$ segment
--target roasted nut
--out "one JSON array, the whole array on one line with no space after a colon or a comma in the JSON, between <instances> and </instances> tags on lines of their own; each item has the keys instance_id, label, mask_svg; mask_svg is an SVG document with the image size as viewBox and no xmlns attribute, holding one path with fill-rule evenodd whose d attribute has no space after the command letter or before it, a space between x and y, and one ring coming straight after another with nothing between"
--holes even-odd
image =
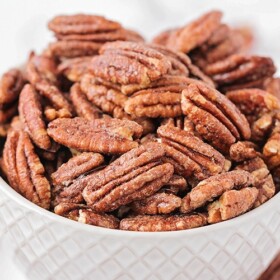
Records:
<instances>
[{"instance_id":1,"label":"roasted nut","mask_svg":"<svg viewBox=\"0 0 280 280\"><path fill-rule=\"evenodd\" d=\"M70 98L73 104L75 110L78 116L90 120L102 118L102 112L89 101L86 96L81 89L79 84L77 83L71 87L70 94Z\"/></svg>"},{"instance_id":2,"label":"roasted nut","mask_svg":"<svg viewBox=\"0 0 280 280\"><path fill-rule=\"evenodd\" d=\"M266 164L264 162L260 157L255 157L255 158L245 161L237 166L236 167L235 169L240 170L244 170L251 173L251 174L254 178L254 184L253 186L257 188L259 192L256 200L254 204L254 208L262 204L272 197L275 193L275 185L273 181L273 179L268 169Z\"/></svg>"},{"instance_id":3,"label":"roasted nut","mask_svg":"<svg viewBox=\"0 0 280 280\"><path fill-rule=\"evenodd\" d=\"M270 58L257 56L246 56L237 54L229 57L223 60L209 65L205 68L205 72L224 90L248 88L255 87L262 87L265 79L272 76L275 73L276 69L273 62Z\"/></svg>"},{"instance_id":4,"label":"roasted nut","mask_svg":"<svg viewBox=\"0 0 280 280\"><path fill-rule=\"evenodd\" d=\"M8 135L8 139L3 152L5 165L6 169L10 171L7 174L9 182L13 188L26 198L36 204L44 208L49 209L51 196L50 191L50 185L45 176L45 170L36 153L33 145L27 133L17 130L12 130Z\"/></svg>"},{"instance_id":5,"label":"roasted nut","mask_svg":"<svg viewBox=\"0 0 280 280\"><path fill-rule=\"evenodd\" d=\"M86 119L77 117L72 119L57 119L50 123L49 123L47 131L50 136L57 142L65 146L82 151L87 151L114 154L118 154L126 152L138 146L138 143L132 140L139 138L143 132L142 127L133 121L113 119L108 118L104 119L98 119L90 121Z\"/></svg>"},{"instance_id":6,"label":"roasted nut","mask_svg":"<svg viewBox=\"0 0 280 280\"><path fill-rule=\"evenodd\" d=\"M100 55L96 56L92 59L89 71L98 77L115 83L124 84L138 84L142 86L148 86L153 81L158 79L169 71L170 71L171 65L170 61L163 55L161 53L142 43L126 42L116 41L118 42L108 43L104 44L100 50Z\"/></svg>"},{"instance_id":7,"label":"roasted nut","mask_svg":"<svg viewBox=\"0 0 280 280\"><path fill-rule=\"evenodd\" d=\"M119 227L119 220L113 216L111 215L94 213L88 206L82 204L66 203L61 203L55 207L54 212L57 214L76 221L86 224L102 227L114 229L118 229Z\"/></svg>"},{"instance_id":8,"label":"roasted nut","mask_svg":"<svg viewBox=\"0 0 280 280\"><path fill-rule=\"evenodd\" d=\"M276 78L272 77L267 79L266 79L264 83L264 90L270 93L276 97L280 100L280 78Z\"/></svg>"},{"instance_id":9,"label":"roasted nut","mask_svg":"<svg viewBox=\"0 0 280 280\"><path fill-rule=\"evenodd\" d=\"M24 79L22 73L17 69L12 69L5 73L4 73L0 81L0 104L9 104L14 102L17 100L20 93L24 85Z\"/></svg>"},{"instance_id":10,"label":"roasted nut","mask_svg":"<svg viewBox=\"0 0 280 280\"><path fill-rule=\"evenodd\" d=\"M160 189L160 192L170 193L173 194L178 195L176 194L181 194L186 191L188 190L188 184L185 178L179 175L174 174L170 179L165 185L164 187Z\"/></svg>"},{"instance_id":11,"label":"roasted nut","mask_svg":"<svg viewBox=\"0 0 280 280\"><path fill-rule=\"evenodd\" d=\"M239 141L232 145L231 146L229 151L230 159L236 162L240 162L258 157L261 157L261 153L259 152L258 151L258 146L252 142L246 141Z\"/></svg>"},{"instance_id":12,"label":"roasted nut","mask_svg":"<svg viewBox=\"0 0 280 280\"><path fill-rule=\"evenodd\" d=\"M167 40L167 46L173 49L187 53L193 49L199 46L209 39L209 38L215 31L219 27L221 18L222 17L222 13L218 11L214 11L207 13L202 16L196 20L187 25L172 32Z\"/></svg>"},{"instance_id":13,"label":"roasted nut","mask_svg":"<svg viewBox=\"0 0 280 280\"><path fill-rule=\"evenodd\" d=\"M244 115L239 111L235 105L222 94L213 88L207 86L207 85L195 80L192 84L188 85L182 93L182 112L194 123L196 131L198 132L200 136L210 143L219 150L227 153L230 146L239 139L249 139L251 135L250 127Z\"/></svg>"},{"instance_id":14,"label":"roasted nut","mask_svg":"<svg viewBox=\"0 0 280 280\"><path fill-rule=\"evenodd\" d=\"M83 185L84 187L83 196L88 205L90 205L96 212L109 212L114 210L123 205L129 204L133 201L143 199L150 196L156 192L169 181L173 173L173 166L170 164L164 164L159 161L163 155L164 151L160 144L150 143L132 150L123 155L102 170L75 182L74 181L73 187Z\"/></svg>"},{"instance_id":15,"label":"roasted nut","mask_svg":"<svg viewBox=\"0 0 280 280\"><path fill-rule=\"evenodd\" d=\"M232 171L216 175L208 178L202 181L187 194L182 200L182 205L180 209L181 213L188 213L204 205L208 202L221 195L227 191L235 188L239 189L252 186L254 183L254 178L249 172L240 170L235 170L237 171Z\"/></svg>"},{"instance_id":16,"label":"roasted nut","mask_svg":"<svg viewBox=\"0 0 280 280\"><path fill-rule=\"evenodd\" d=\"M242 214L246 212L252 208L256 199L258 195L258 191L255 187L250 188L246 187L246 188L239 190L233 190L227 191L221 196L219 200L212 203L208 206L208 223L215 223L227 220L233 218Z\"/></svg>"},{"instance_id":17,"label":"roasted nut","mask_svg":"<svg viewBox=\"0 0 280 280\"><path fill-rule=\"evenodd\" d=\"M121 230L136 231L158 232L163 231L167 231L184 230L203 226L207 224L207 220L206 215L202 214L193 214L191 215L185 215L159 216L161 215L153 216L149 216L141 215L134 217L121 220L120 227Z\"/></svg>"},{"instance_id":18,"label":"roasted nut","mask_svg":"<svg viewBox=\"0 0 280 280\"><path fill-rule=\"evenodd\" d=\"M165 149L166 154L163 160L173 164L175 169L175 173L183 176L186 178L194 178L198 180L202 180L212 175L220 173L223 169L225 164L225 158L217 151L209 145L205 143L196 137L192 134L182 130L175 128L167 126L162 126L158 128L157 132Z\"/></svg>"}]
</instances>

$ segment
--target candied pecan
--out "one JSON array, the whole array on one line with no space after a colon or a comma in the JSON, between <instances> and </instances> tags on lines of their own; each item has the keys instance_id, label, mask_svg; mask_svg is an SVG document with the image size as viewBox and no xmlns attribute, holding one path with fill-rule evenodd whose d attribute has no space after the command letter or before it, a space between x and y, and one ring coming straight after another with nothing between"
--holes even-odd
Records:
<instances>
[{"instance_id":1,"label":"candied pecan","mask_svg":"<svg viewBox=\"0 0 280 280\"><path fill-rule=\"evenodd\" d=\"M219 26L221 21L222 13L218 11L213 11L208 13L207 13L187 25L172 32L171 33L167 40L167 46L173 49L187 53L193 49L199 46L209 39L209 38Z\"/></svg>"},{"instance_id":2,"label":"candied pecan","mask_svg":"<svg viewBox=\"0 0 280 280\"><path fill-rule=\"evenodd\" d=\"M71 87L70 93L70 97L78 116L81 117L85 118L88 120L90 120L102 118L102 112L90 102L87 98L87 97L81 89L79 84L77 83Z\"/></svg>"},{"instance_id":3,"label":"candied pecan","mask_svg":"<svg viewBox=\"0 0 280 280\"><path fill-rule=\"evenodd\" d=\"M95 211L102 212L107 212L112 211L123 205L129 204L133 201L143 199L150 196L156 192L169 181L173 173L173 166L170 164L164 164L159 161L164 154L164 149L158 143L149 143L130 151L120 157L102 170L75 182L72 187L84 185L83 196L89 206L90 205Z\"/></svg>"},{"instance_id":4,"label":"candied pecan","mask_svg":"<svg viewBox=\"0 0 280 280\"><path fill-rule=\"evenodd\" d=\"M0 124L4 124L6 123L17 114L18 110L16 102L15 104L10 104L8 108L2 109L0 109Z\"/></svg>"},{"instance_id":5,"label":"candied pecan","mask_svg":"<svg viewBox=\"0 0 280 280\"><path fill-rule=\"evenodd\" d=\"M104 162L104 159L102 155L95 153L82 153L78 155L73 157L68 161L60 166L51 176L52 178L52 183L55 185L59 185L68 186L72 181L80 176L85 174L99 166Z\"/></svg>"},{"instance_id":6,"label":"candied pecan","mask_svg":"<svg viewBox=\"0 0 280 280\"><path fill-rule=\"evenodd\" d=\"M266 164L264 162L260 157L255 157L255 158L245 161L236 167L235 169L240 170L244 170L250 172L251 174L254 178L254 182L253 186L257 188L259 192L256 200L254 204L254 208L262 204L272 197L275 193L275 185L273 181L273 179L268 169Z\"/></svg>"},{"instance_id":7,"label":"candied pecan","mask_svg":"<svg viewBox=\"0 0 280 280\"><path fill-rule=\"evenodd\" d=\"M3 153L5 165L9 171L7 175L11 186L22 195L34 203L44 208L48 209L50 206L50 185L45 176L45 170L36 153L33 145L27 133L19 130L12 130L9 134Z\"/></svg>"},{"instance_id":8,"label":"candied pecan","mask_svg":"<svg viewBox=\"0 0 280 280\"><path fill-rule=\"evenodd\" d=\"M146 215L144 214L151 215L164 214L168 214L172 212L181 206L181 198L173 194L161 192L162 193L157 193L147 198L137 201L132 202L131 207L134 213L141 215Z\"/></svg>"},{"instance_id":9,"label":"candied pecan","mask_svg":"<svg viewBox=\"0 0 280 280\"><path fill-rule=\"evenodd\" d=\"M66 203L60 203L54 208L54 212L57 214L76 221L86 224L102 227L108 228L115 229L119 228L119 220L113 216L111 215L94 213L88 206L82 204Z\"/></svg>"},{"instance_id":10,"label":"candied pecan","mask_svg":"<svg viewBox=\"0 0 280 280\"><path fill-rule=\"evenodd\" d=\"M69 81L77 82L81 80L82 76L86 74L92 58L91 56L86 56L82 57L75 58L69 59L67 59L61 62L58 66L58 72L63 75L67 77Z\"/></svg>"},{"instance_id":11,"label":"candied pecan","mask_svg":"<svg viewBox=\"0 0 280 280\"><path fill-rule=\"evenodd\" d=\"M216 197L220 196L226 191L236 188L240 189L254 185L254 178L249 172L241 170L236 170L212 176L202 181L187 194L182 200L182 205L180 209L182 213L188 213L204 205L209 201L211 201Z\"/></svg>"},{"instance_id":12,"label":"candied pecan","mask_svg":"<svg viewBox=\"0 0 280 280\"><path fill-rule=\"evenodd\" d=\"M272 134L268 139L266 143L263 148L263 154L270 169L280 166L280 133L278 132L276 133L272 133Z\"/></svg>"},{"instance_id":13,"label":"candied pecan","mask_svg":"<svg viewBox=\"0 0 280 280\"><path fill-rule=\"evenodd\" d=\"M66 35L73 34L89 34L98 32L103 31L115 30L120 28L121 26L120 24L114 21L106 19L105 17L93 15L79 14L74 15L63 15L54 17L48 24L49 29L58 34Z\"/></svg>"},{"instance_id":14,"label":"candied pecan","mask_svg":"<svg viewBox=\"0 0 280 280\"><path fill-rule=\"evenodd\" d=\"M152 39L152 43L155 44L166 46L167 44L168 39L172 32L176 31L178 29L176 28L172 28L174 29L169 29L164 31L160 33Z\"/></svg>"},{"instance_id":15,"label":"candied pecan","mask_svg":"<svg viewBox=\"0 0 280 280\"><path fill-rule=\"evenodd\" d=\"M12 103L17 100L20 93L23 87L25 82L22 73L17 69L12 69L5 73L4 73L0 81L0 104L8 104Z\"/></svg>"},{"instance_id":16,"label":"candied pecan","mask_svg":"<svg viewBox=\"0 0 280 280\"><path fill-rule=\"evenodd\" d=\"M132 140L140 137L143 131L142 127L133 121L113 119L105 118L107 119L96 119L91 121L77 117L72 119L57 119L49 123L47 131L50 136L57 142L65 146L83 151L100 152L100 153L117 154L126 152L138 146L138 143Z\"/></svg>"},{"instance_id":17,"label":"candied pecan","mask_svg":"<svg viewBox=\"0 0 280 280\"><path fill-rule=\"evenodd\" d=\"M229 154L230 158L230 159L236 162L242 162L242 161L251 159L262 156L261 155L261 154L262 153L258 152L258 147L255 143L248 141L239 141L230 146Z\"/></svg>"},{"instance_id":18,"label":"candied pecan","mask_svg":"<svg viewBox=\"0 0 280 280\"><path fill-rule=\"evenodd\" d=\"M188 85L182 93L182 111L194 124L196 130L200 136L210 143L216 148L224 152L228 152L230 145L242 138L249 139L251 135L250 127L245 117L231 101L218 91L198 81L194 81L192 84Z\"/></svg>"},{"instance_id":19,"label":"candied pecan","mask_svg":"<svg viewBox=\"0 0 280 280\"><path fill-rule=\"evenodd\" d=\"M233 190L227 191L216 201L212 203L207 207L208 211L208 223L212 224L230 219L240 215L246 212L252 208L257 198L258 194L258 190L254 187L247 187L240 190Z\"/></svg>"},{"instance_id":20,"label":"candied pecan","mask_svg":"<svg viewBox=\"0 0 280 280\"><path fill-rule=\"evenodd\" d=\"M38 93L35 90L31 84L26 84L20 95L19 104L19 110L20 118L25 127L25 129L28 133L34 142L39 148L47 150L50 149L52 144L51 139L47 133L46 127L45 123L43 119L42 107L40 101Z\"/></svg>"},{"instance_id":21,"label":"candied pecan","mask_svg":"<svg viewBox=\"0 0 280 280\"><path fill-rule=\"evenodd\" d=\"M203 226L207 224L207 219L206 215L202 214L194 214L190 215L161 215L151 216L141 215L129 218L122 219L120 223L120 229L122 230L135 231L154 232L167 231L184 230Z\"/></svg>"},{"instance_id":22,"label":"candied pecan","mask_svg":"<svg viewBox=\"0 0 280 280\"><path fill-rule=\"evenodd\" d=\"M100 50L100 55L96 56L92 59L89 71L93 73L96 76L115 83L124 84L139 84L142 86L148 86L153 81L158 79L169 71L171 67L171 63L164 55L145 44L141 43L118 41L104 44Z\"/></svg>"},{"instance_id":23,"label":"candied pecan","mask_svg":"<svg viewBox=\"0 0 280 280\"><path fill-rule=\"evenodd\" d=\"M270 112L274 110L280 109L280 101L274 96L268 92L264 91L260 89L241 89L227 92L226 96L233 102L246 117L249 121L251 123L255 121L259 118L264 114Z\"/></svg>"},{"instance_id":24,"label":"candied pecan","mask_svg":"<svg viewBox=\"0 0 280 280\"><path fill-rule=\"evenodd\" d=\"M160 189L160 192L162 192L174 194L176 195L186 191L187 189L188 191L188 184L185 178L179 175L174 174L170 179L165 185L164 187Z\"/></svg>"},{"instance_id":25,"label":"candied pecan","mask_svg":"<svg viewBox=\"0 0 280 280\"><path fill-rule=\"evenodd\" d=\"M221 154L209 145L205 143L201 140L192 134L174 127L162 126L158 128L157 132L165 149L166 154L163 159L165 162L169 162L173 164L175 169L176 173L185 177L193 177L199 180L204 179L212 175L220 173L223 169L225 164L225 159L222 154Z\"/></svg>"},{"instance_id":26,"label":"candied pecan","mask_svg":"<svg viewBox=\"0 0 280 280\"><path fill-rule=\"evenodd\" d=\"M276 78L273 77L266 79L264 83L264 90L272 94L280 100L280 78Z\"/></svg>"},{"instance_id":27,"label":"candied pecan","mask_svg":"<svg viewBox=\"0 0 280 280\"><path fill-rule=\"evenodd\" d=\"M224 90L235 89L247 88L254 87L262 87L265 79L272 76L275 73L276 69L273 62L270 58L266 57L256 56L248 56L236 54L222 60L209 65L205 68L205 72Z\"/></svg>"},{"instance_id":28,"label":"candied pecan","mask_svg":"<svg viewBox=\"0 0 280 280\"><path fill-rule=\"evenodd\" d=\"M176 85L178 86L168 86L156 88L147 89L139 91L136 93L125 102L125 106L124 108L127 113L139 117L147 117L151 118L166 117L174 117L182 115L181 104L181 93L185 86Z\"/></svg>"}]
</instances>

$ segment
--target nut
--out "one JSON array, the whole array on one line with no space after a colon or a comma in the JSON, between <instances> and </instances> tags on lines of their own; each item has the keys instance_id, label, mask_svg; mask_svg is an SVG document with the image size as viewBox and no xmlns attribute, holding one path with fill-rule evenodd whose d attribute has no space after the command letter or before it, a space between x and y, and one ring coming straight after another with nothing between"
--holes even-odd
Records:
<instances>
[{"instance_id":1,"label":"nut","mask_svg":"<svg viewBox=\"0 0 280 280\"><path fill-rule=\"evenodd\" d=\"M272 77L267 79L266 78L264 85L264 90L270 93L276 97L277 97L278 100L280 100L280 78L276 78Z\"/></svg>"},{"instance_id":2,"label":"nut","mask_svg":"<svg viewBox=\"0 0 280 280\"><path fill-rule=\"evenodd\" d=\"M165 231L184 230L203 226L207 224L207 220L206 215L202 214L194 214L190 215L181 215L163 216L165 215L150 216L140 215L135 217L122 219L120 225L121 230L137 231L141 231L156 232Z\"/></svg>"},{"instance_id":3,"label":"nut","mask_svg":"<svg viewBox=\"0 0 280 280\"><path fill-rule=\"evenodd\" d=\"M236 162L242 162L246 160L252 159L257 157L261 157L261 153L259 152L258 151L258 146L252 142L246 141L239 141L232 145L231 146L229 151L230 159Z\"/></svg>"}]
</instances>

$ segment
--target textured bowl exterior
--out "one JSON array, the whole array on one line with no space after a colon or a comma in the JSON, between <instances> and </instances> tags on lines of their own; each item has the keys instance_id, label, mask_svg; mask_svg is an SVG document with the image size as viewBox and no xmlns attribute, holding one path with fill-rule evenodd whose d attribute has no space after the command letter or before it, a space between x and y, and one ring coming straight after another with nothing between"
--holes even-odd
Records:
<instances>
[{"instance_id":1,"label":"textured bowl exterior","mask_svg":"<svg viewBox=\"0 0 280 280\"><path fill-rule=\"evenodd\" d=\"M280 195L276 196L267 203L256 209L236 219L215 225L187 231L159 233L147 233L125 232L94 227L77 223L55 215L36 206L24 199L11 189L4 181L0 178L0 234L8 234L15 260L28 278L32 280L45 279L57 280L88 279L108 280L113 279L165 279L194 279L198 280L223 279L246 279L250 280L255 279L267 266L280 248Z\"/></svg>"}]
</instances>

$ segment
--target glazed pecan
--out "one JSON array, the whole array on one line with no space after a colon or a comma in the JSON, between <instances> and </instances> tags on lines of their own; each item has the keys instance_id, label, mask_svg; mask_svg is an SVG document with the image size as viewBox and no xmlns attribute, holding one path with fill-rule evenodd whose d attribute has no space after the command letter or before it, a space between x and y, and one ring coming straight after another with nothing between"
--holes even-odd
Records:
<instances>
[{"instance_id":1,"label":"glazed pecan","mask_svg":"<svg viewBox=\"0 0 280 280\"><path fill-rule=\"evenodd\" d=\"M248 88L257 87L262 87L265 79L272 76L275 73L276 69L273 62L270 58L266 57L254 56L248 56L236 54L229 57L225 59L209 65L205 68L205 72L217 83L220 88L224 90Z\"/></svg>"},{"instance_id":2,"label":"glazed pecan","mask_svg":"<svg viewBox=\"0 0 280 280\"><path fill-rule=\"evenodd\" d=\"M22 73L17 69L12 69L5 73L4 73L0 81L0 103L1 105L5 104L9 104L12 103L17 100L20 93L23 87L25 82Z\"/></svg>"},{"instance_id":3,"label":"glazed pecan","mask_svg":"<svg viewBox=\"0 0 280 280\"><path fill-rule=\"evenodd\" d=\"M229 154L230 158L230 159L236 162L243 162L243 161L252 159L257 157L261 157L261 153L259 152L258 151L259 147L254 143L249 141L239 141L230 146Z\"/></svg>"},{"instance_id":4,"label":"glazed pecan","mask_svg":"<svg viewBox=\"0 0 280 280\"><path fill-rule=\"evenodd\" d=\"M233 190L227 191L216 201L212 203L207 207L208 211L208 223L212 224L230 219L240 215L246 212L252 208L257 198L258 194L258 190L253 187L247 187L240 190Z\"/></svg>"},{"instance_id":5,"label":"glazed pecan","mask_svg":"<svg viewBox=\"0 0 280 280\"><path fill-rule=\"evenodd\" d=\"M240 170L235 170L237 171L232 171L212 176L202 181L187 194L182 200L182 205L180 209L181 213L188 213L204 205L208 202L221 195L225 192L232 189L239 189L252 186L254 183L254 178L249 172Z\"/></svg>"},{"instance_id":6,"label":"glazed pecan","mask_svg":"<svg viewBox=\"0 0 280 280\"><path fill-rule=\"evenodd\" d=\"M72 119L62 118L64 119L57 119L50 123L49 123L47 131L50 136L57 142L65 146L82 151L87 151L114 154L118 154L126 152L138 146L138 143L132 140L141 136L143 130L141 126L132 121L106 118L107 119L96 119L91 121L77 117Z\"/></svg>"},{"instance_id":7,"label":"glazed pecan","mask_svg":"<svg viewBox=\"0 0 280 280\"><path fill-rule=\"evenodd\" d=\"M43 118L42 106L41 104L40 97L32 85L28 84L24 86L24 87L20 95L19 104L19 113L21 121L24 125L25 129L28 133L32 139L35 144L40 148L46 150L50 149L52 145L51 139L47 133L45 122Z\"/></svg>"},{"instance_id":8,"label":"glazed pecan","mask_svg":"<svg viewBox=\"0 0 280 280\"><path fill-rule=\"evenodd\" d=\"M70 94L70 98L73 104L75 110L78 116L90 120L102 118L102 112L87 99L87 97L81 89L79 84L77 83L71 87Z\"/></svg>"},{"instance_id":9,"label":"glazed pecan","mask_svg":"<svg viewBox=\"0 0 280 280\"><path fill-rule=\"evenodd\" d=\"M160 126L157 131L165 150L166 154L163 160L166 162L169 162L174 165L174 168L176 173L185 177L196 178L194 179L200 180L204 179L212 175L220 173L223 169L225 164L225 159L222 154L221 154L209 145L205 143L196 137L192 134L174 127L166 126Z\"/></svg>"},{"instance_id":10,"label":"glazed pecan","mask_svg":"<svg viewBox=\"0 0 280 280\"><path fill-rule=\"evenodd\" d=\"M188 85L182 93L182 110L185 115L187 115L188 119L192 121L198 134L216 148L221 151L228 152L230 145L242 138L245 139L249 139L251 135L250 127L245 117L231 101L218 91L198 81L194 81L192 84Z\"/></svg>"},{"instance_id":11,"label":"glazed pecan","mask_svg":"<svg viewBox=\"0 0 280 280\"><path fill-rule=\"evenodd\" d=\"M255 158L245 161L237 166L236 167L235 169L240 170L244 170L250 172L251 174L254 178L254 182L253 186L257 188L259 192L256 200L254 204L254 208L262 204L272 197L275 193L275 184L274 184L272 176L269 171L266 164L264 162L260 157L255 157Z\"/></svg>"},{"instance_id":12,"label":"glazed pecan","mask_svg":"<svg viewBox=\"0 0 280 280\"><path fill-rule=\"evenodd\" d=\"M153 81L157 80L171 69L171 63L164 55L145 44L141 43L127 42L118 41L116 42L108 43L104 44L100 50L100 55L96 56L92 59L89 71L98 77L114 83L125 84L138 84L144 87L148 86Z\"/></svg>"},{"instance_id":13,"label":"glazed pecan","mask_svg":"<svg viewBox=\"0 0 280 280\"><path fill-rule=\"evenodd\" d=\"M66 203L61 203L54 208L54 212L57 214L65 217L82 223L101 227L114 229L118 229L119 227L119 220L113 216L111 215L94 213L88 206L82 204Z\"/></svg>"},{"instance_id":14,"label":"glazed pecan","mask_svg":"<svg viewBox=\"0 0 280 280\"><path fill-rule=\"evenodd\" d=\"M8 135L3 154L6 168L9 172L7 174L8 179L12 187L22 195L34 203L44 208L49 209L51 196L49 183L45 176L45 170L39 158L35 152L35 149L27 133L19 130L11 130Z\"/></svg>"},{"instance_id":15,"label":"glazed pecan","mask_svg":"<svg viewBox=\"0 0 280 280\"><path fill-rule=\"evenodd\" d=\"M227 92L226 96L233 102L246 117L250 123L254 122L266 113L268 113L274 110L280 109L280 101L274 96L268 92L264 91L260 89L242 89L238 90Z\"/></svg>"},{"instance_id":16,"label":"glazed pecan","mask_svg":"<svg viewBox=\"0 0 280 280\"><path fill-rule=\"evenodd\" d=\"M172 212L181 206L181 198L173 194L167 193L161 192L163 193L157 193L147 198L138 201L132 202L131 207L134 213L141 215L146 215L144 214L151 215L164 214L168 214Z\"/></svg>"},{"instance_id":17,"label":"glazed pecan","mask_svg":"<svg viewBox=\"0 0 280 280\"><path fill-rule=\"evenodd\" d=\"M88 205L90 205L96 212L107 212L112 211L123 205L129 204L133 201L143 199L150 196L156 192L169 181L173 173L173 166L168 163L164 164L159 161L164 153L164 149L158 143L149 143L132 150L123 155L102 170L77 181L72 185L83 185L84 187L83 196Z\"/></svg>"},{"instance_id":18,"label":"glazed pecan","mask_svg":"<svg viewBox=\"0 0 280 280\"><path fill-rule=\"evenodd\" d=\"M280 100L280 78L276 78L273 77L266 79L264 83L264 90L272 94Z\"/></svg>"},{"instance_id":19,"label":"glazed pecan","mask_svg":"<svg viewBox=\"0 0 280 280\"><path fill-rule=\"evenodd\" d=\"M163 188L160 189L160 192L170 193L173 194L178 195L176 194L181 194L186 191L188 190L188 184L185 178L182 176L174 174L166 184Z\"/></svg>"},{"instance_id":20,"label":"glazed pecan","mask_svg":"<svg viewBox=\"0 0 280 280\"><path fill-rule=\"evenodd\" d=\"M135 217L122 219L120 225L120 230L137 231L152 232L169 231L184 230L203 226L207 224L207 219L206 215L202 214L193 214L191 215L162 215L150 216L140 215Z\"/></svg>"},{"instance_id":21,"label":"glazed pecan","mask_svg":"<svg viewBox=\"0 0 280 280\"><path fill-rule=\"evenodd\" d=\"M208 13L207 13L202 16L194 21L190 23L185 26L174 31L168 37L166 45L172 49L173 49L187 53L193 49L199 46L209 39L210 37L215 31L219 27L222 15L222 13L218 11L213 11Z\"/></svg>"}]
</instances>

